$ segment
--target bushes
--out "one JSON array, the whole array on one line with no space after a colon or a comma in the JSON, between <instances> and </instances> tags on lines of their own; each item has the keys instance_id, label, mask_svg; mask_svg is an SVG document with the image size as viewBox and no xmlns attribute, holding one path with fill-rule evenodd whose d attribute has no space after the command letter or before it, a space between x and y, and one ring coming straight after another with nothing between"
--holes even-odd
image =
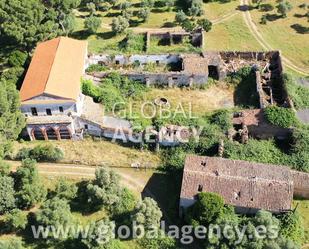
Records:
<instances>
[{"instance_id":1,"label":"bushes","mask_svg":"<svg viewBox=\"0 0 309 249\"><path fill-rule=\"evenodd\" d=\"M32 148L24 148L20 149L16 156L16 159L21 160L28 158L33 159L39 162L55 162L60 160L63 159L64 155L63 151L57 147L56 147L51 144L46 144L48 145L38 145L31 149Z\"/></svg>"},{"instance_id":2,"label":"bushes","mask_svg":"<svg viewBox=\"0 0 309 249\"><path fill-rule=\"evenodd\" d=\"M25 229L25 228L27 224L27 214L22 211L18 209L15 209L10 212L10 213L6 215L5 220L5 224L8 231L12 232Z\"/></svg>"},{"instance_id":3,"label":"bushes","mask_svg":"<svg viewBox=\"0 0 309 249\"><path fill-rule=\"evenodd\" d=\"M131 80L126 77L122 76L118 73L112 72L107 77L103 79L100 86L96 86L89 80L82 80L82 90L83 94L90 96L97 102L101 102L104 105L105 109L111 111L116 103L126 103L128 99L132 98L135 99L140 97L147 89L145 85L139 82ZM120 109L115 109L116 112Z\"/></svg>"},{"instance_id":4,"label":"bushes","mask_svg":"<svg viewBox=\"0 0 309 249\"><path fill-rule=\"evenodd\" d=\"M269 106L264 110L267 120L272 124L280 127L287 128L294 126L298 123L295 113L292 109L284 108L276 106Z\"/></svg>"},{"instance_id":5,"label":"bushes","mask_svg":"<svg viewBox=\"0 0 309 249\"><path fill-rule=\"evenodd\" d=\"M309 108L309 97L308 99L309 93L309 88L302 86L301 85L296 83L294 77L288 74L284 74L283 78L288 92L289 97L291 98L293 102L296 109L298 109Z\"/></svg>"},{"instance_id":6,"label":"bushes","mask_svg":"<svg viewBox=\"0 0 309 249\"><path fill-rule=\"evenodd\" d=\"M87 73L98 72L106 71L108 69L104 66L99 64L93 64L89 66L86 70Z\"/></svg>"}]
</instances>

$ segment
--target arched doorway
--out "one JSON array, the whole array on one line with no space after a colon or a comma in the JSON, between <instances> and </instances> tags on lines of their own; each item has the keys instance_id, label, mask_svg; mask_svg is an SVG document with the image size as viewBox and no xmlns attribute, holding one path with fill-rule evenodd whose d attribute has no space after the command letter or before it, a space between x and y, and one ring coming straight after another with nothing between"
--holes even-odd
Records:
<instances>
[{"instance_id":1,"label":"arched doorway","mask_svg":"<svg viewBox=\"0 0 309 249\"><path fill-rule=\"evenodd\" d=\"M61 140L62 139L71 139L71 133L68 127L63 126L59 128L59 132Z\"/></svg>"},{"instance_id":2,"label":"arched doorway","mask_svg":"<svg viewBox=\"0 0 309 249\"><path fill-rule=\"evenodd\" d=\"M34 140L45 140L45 138L43 132L40 128L36 127L37 128L33 128L32 132L32 136Z\"/></svg>"},{"instance_id":3,"label":"arched doorway","mask_svg":"<svg viewBox=\"0 0 309 249\"><path fill-rule=\"evenodd\" d=\"M56 135L56 130L53 128L52 127L48 127L46 130L46 135L47 133L48 140L58 140L57 133Z\"/></svg>"}]
</instances>

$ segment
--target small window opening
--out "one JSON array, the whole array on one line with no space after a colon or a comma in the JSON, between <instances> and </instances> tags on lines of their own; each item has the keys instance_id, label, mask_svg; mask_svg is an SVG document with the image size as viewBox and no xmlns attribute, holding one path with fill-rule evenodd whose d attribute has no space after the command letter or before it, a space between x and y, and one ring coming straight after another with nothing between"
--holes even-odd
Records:
<instances>
[{"instance_id":1,"label":"small window opening","mask_svg":"<svg viewBox=\"0 0 309 249\"><path fill-rule=\"evenodd\" d=\"M36 108L34 107L32 107L31 110L32 115L34 116L38 116L38 113Z\"/></svg>"},{"instance_id":2,"label":"small window opening","mask_svg":"<svg viewBox=\"0 0 309 249\"><path fill-rule=\"evenodd\" d=\"M52 114L51 109L46 109L46 114L49 116L53 115Z\"/></svg>"},{"instance_id":3,"label":"small window opening","mask_svg":"<svg viewBox=\"0 0 309 249\"><path fill-rule=\"evenodd\" d=\"M200 185L198 187L198 192L202 192L203 191L203 187L204 186Z\"/></svg>"},{"instance_id":4,"label":"small window opening","mask_svg":"<svg viewBox=\"0 0 309 249\"><path fill-rule=\"evenodd\" d=\"M59 109L59 110L62 114L64 111L62 106L60 106Z\"/></svg>"}]
</instances>

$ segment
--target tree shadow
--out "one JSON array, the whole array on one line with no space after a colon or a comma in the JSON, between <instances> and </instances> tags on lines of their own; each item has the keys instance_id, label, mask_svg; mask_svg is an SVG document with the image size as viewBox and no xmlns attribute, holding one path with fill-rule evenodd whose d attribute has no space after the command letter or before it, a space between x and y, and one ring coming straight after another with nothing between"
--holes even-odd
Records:
<instances>
[{"instance_id":1,"label":"tree shadow","mask_svg":"<svg viewBox=\"0 0 309 249\"><path fill-rule=\"evenodd\" d=\"M154 8L150 11L153 13L161 13L165 12L165 10L161 8Z\"/></svg>"},{"instance_id":2,"label":"tree shadow","mask_svg":"<svg viewBox=\"0 0 309 249\"><path fill-rule=\"evenodd\" d=\"M297 33L302 34L309 34L309 27L306 27L299 24L292 24L294 25L289 26L297 32Z\"/></svg>"},{"instance_id":3,"label":"tree shadow","mask_svg":"<svg viewBox=\"0 0 309 249\"><path fill-rule=\"evenodd\" d=\"M160 27L165 28L170 28L175 27L178 25L176 23L172 22L166 22Z\"/></svg>"},{"instance_id":4,"label":"tree shadow","mask_svg":"<svg viewBox=\"0 0 309 249\"><path fill-rule=\"evenodd\" d=\"M281 15L273 14L266 14L266 19L269 21L275 21L281 18L282 16Z\"/></svg>"},{"instance_id":5,"label":"tree shadow","mask_svg":"<svg viewBox=\"0 0 309 249\"><path fill-rule=\"evenodd\" d=\"M105 40L113 38L115 35L116 34L112 31L108 31L106 32L99 33L98 32L97 37L101 39L105 39Z\"/></svg>"},{"instance_id":6,"label":"tree shadow","mask_svg":"<svg viewBox=\"0 0 309 249\"><path fill-rule=\"evenodd\" d=\"M121 13L119 12L108 12L106 15L106 17L117 17L121 15Z\"/></svg>"},{"instance_id":7,"label":"tree shadow","mask_svg":"<svg viewBox=\"0 0 309 249\"><path fill-rule=\"evenodd\" d=\"M240 5L236 7L236 10L243 11L250 11L256 8L251 5L244 4L246 5Z\"/></svg>"},{"instance_id":8,"label":"tree shadow","mask_svg":"<svg viewBox=\"0 0 309 249\"><path fill-rule=\"evenodd\" d=\"M91 35L90 34L88 31L84 30L79 30L81 31L76 31L70 35L70 37L75 39L84 40L89 39L87 38Z\"/></svg>"},{"instance_id":9,"label":"tree shadow","mask_svg":"<svg viewBox=\"0 0 309 249\"><path fill-rule=\"evenodd\" d=\"M139 20L132 20L132 19L129 21L130 27L137 27L143 23L143 21Z\"/></svg>"},{"instance_id":10,"label":"tree shadow","mask_svg":"<svg viewBox=\"0 0 309 249\"><path fill-rule=\"evenodd\" d=\"M306 14L300 14L296 13L295 12L294 17L298 18L302 18L306 17Z\"/></svg>"}]
</instances>

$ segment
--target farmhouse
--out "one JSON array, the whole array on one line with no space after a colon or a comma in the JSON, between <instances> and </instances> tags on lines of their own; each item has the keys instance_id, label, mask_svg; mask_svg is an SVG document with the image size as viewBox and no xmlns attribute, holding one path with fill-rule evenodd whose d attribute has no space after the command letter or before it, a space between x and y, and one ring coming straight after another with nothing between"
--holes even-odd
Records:
<instances>
[{"instance_id":1,"label":"farmhouse","mask_svg":"<svg viewBox=\"0 0 309 249\"><path fill-rule=\"evenodd\" d=\"M103 111L102 107L94 103L91 98L84 96L81 92L80 80L84 73L86 67L87 51L87 42L75 40L64 37L60 37L39 44L35 50L32 60L20 91L21 105L21 110L25 114L27 121L27 132L31 140L41 140L78 139L82 137L84 130L88 130L94 134L100 135L101 128L103 120Z\"/></svg>"},{"instance_id":2,"label":"farmhouse","mask_svg":"<svg viewBox=\"0 0 309 249\"><path fill-rule=\"evenodd\" d=\"M294 184L293 181L293 176L289 168L283 166L267 165L264 164L210 157L187 156L185 163L180 199L180 215L188 207L194 204L197 194L201 192L213 192L221 195L224 199L226 203L234 206L237 212L242 213L255 213L257 210L262 209L277 213L290 210L293 197Z\"/></svg>"}]
</instances>

